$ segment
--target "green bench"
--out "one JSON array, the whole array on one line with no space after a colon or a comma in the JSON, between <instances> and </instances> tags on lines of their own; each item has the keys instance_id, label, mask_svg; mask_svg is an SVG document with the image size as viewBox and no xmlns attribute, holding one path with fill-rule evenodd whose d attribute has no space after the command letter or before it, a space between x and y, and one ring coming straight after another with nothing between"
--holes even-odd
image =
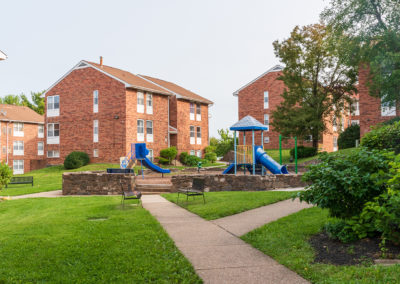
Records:
<instances>
[{"instance_id":1,"label":"green bench","mask_svg":"<svg viewBox=\"0 0 400 284\"><path fill-rule=\"evenodd\" d=\"M10 182L6 185L6 189L10 184L31 184L33 187L34 183L33 180L33 176L23 176L21 177L12 177Z\"/></svg>"}]
</instances>

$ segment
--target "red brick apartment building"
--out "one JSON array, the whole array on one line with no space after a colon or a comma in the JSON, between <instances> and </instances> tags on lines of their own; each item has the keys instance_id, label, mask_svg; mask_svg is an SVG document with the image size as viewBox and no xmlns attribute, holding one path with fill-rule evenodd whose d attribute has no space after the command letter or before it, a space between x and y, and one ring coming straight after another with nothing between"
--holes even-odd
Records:
<instances>
[{"instance_id":1,"label":"red brick apartment building","mask_svg":"<svg viewBox=\"0 0 400 284\"><path fill-rule=\"evenodd\" d=\"M103 65L101 59L99 64L87 61L81 61L54 84L45 92L46 108L45 116L47 161L49 165L61 164L69 153L73 151L83 151L88 153L93 163L108 162L119 162L119 158L127 155L130 150L131 143L145 142L150 152L149 157L153 158L159 155L160 150L172 146L176 146L179 152L186 151L192 154L201 156L203 150L208 144L208 108L212 102L173 83L143 75L136 75L123 70Z\"/></svg>"},{"instance_id":2,"label":"red brick apartment building","mask_svg":"<svg viewBox=\"0 0 400 284\"><path fill-rule=\"evenodd\" d=\"M368 92L368 88L366 84L368 79L368 70L360 67L358 93L354 97L354 102L352 106L353 111L350 113L343 112L342 116L337 118L331 117L326 120L327 131L322 135L320 146L322 150L330 152L338 150L337 142L340 132L353 123L360 124L361 132L361 136L370 130L370 127L378 123L392 118L400 114L399 110L394 107L388 107L380 104L380 99L371 97ZM282 75L283 66L276 65L252 81L233 93L233 95L238 97L238 104L239 120L249 114L266 125L270 125L272 113L283 100L281 96L285 88L283 81L277 79ZM279 133L275 131L271 126L269 130L264 132L264 149L279 149ZM283 144L283 148L290 148L294 146L294 142L290 140ZM257 133L255 139L257 144L261 139L261 134ZM299 144L311 146L311 143L301 140Z\"/></svg>"},{"instance_id":3,"label":"red brick apartment building","mask_svg":"<svg viewBox=\"0 0 400 284\"><path fill-rule=\"evenodd\" d=\"M45 165L44 146L44 117L38 114L30 108L23 106L5 105L0 103L0 130L1 160L9 165L13 170L13 174L22 174L29 171L41 168Z\"/></svg>"}]
</instances>

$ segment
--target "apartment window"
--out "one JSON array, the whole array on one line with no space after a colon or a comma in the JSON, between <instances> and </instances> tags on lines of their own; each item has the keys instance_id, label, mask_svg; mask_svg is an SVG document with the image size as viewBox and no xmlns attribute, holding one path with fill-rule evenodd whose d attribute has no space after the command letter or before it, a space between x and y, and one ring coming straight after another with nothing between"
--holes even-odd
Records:
<instances>
[{"instance_id":1,"label":"apartment window","mask_svg":"<svg viewBox=\"0 0 400 284\"><path fill-rule=\"evenodd\" d=\"M50 158L59 158L60 154L59 156L59 151L57 150L49 150L51 151L47 151L47 157Z\"/></svg>"},{"instance_id":2,"label":"apartment window","mask_svg":"<svg viewBox=\"0 0 400 284\"><path fill-rule=\"evenodd\" d=\"M140 113L144 113L144 94L141 92L137 92L137 112Z\"/></svg>"},{"instance_id":3,"label":"apartment window","mask_svg":"<svg viewBox=\"0 0 400 284\"><path fill-rule=\"evenodd\" d=\"M265 91L264 94L264 109L268 109L269 107L269 95L268 91Z\"/></svg>"},{"instance_id":4,"label":"apartment window","mask_svg":"<svg viewBox=\"0 0 400 284\"><path fill-rule=\"evenodd\" d=\"M313 138L313 136L311 135L307 135L304 140L307 142L312 142Z\"/></svg>"},{"instance_id":5,"label":"apartment window","mask_svg":"<svg viewBox=\"0 0 400 284\"><path fill-rule=\"evenodd\" d=\"M337 141L337 137L335 135L333 138L333 151L337 151L338 149Z\"/></svg>"},{"instance_id":6,"label":"apartment window","mask_svg":"<svg viewBox=\"0 0 400 284\"><path fill-rule=\"evenodd\" d=\"M264 114L264 125L268 127L268 128L267 132L269 129L269 114Z\"/></svg>"},{"instance_id":7,"label":"apartment window","mask_svg":"<svg viewBox=\"0 0 400 284\"><path fill-rule=\"evenodd\" d=\"M196 156L200 158L202 157L202 153L201 150L197 150L196 152Z\"/></svg>"},{"instance_id":8,"label":"apartment window","mask_svg":"<svg viewBox=\"0 0 400 284\"><path fill-rule=\"evenodd\" d=\"M93 157L99 157L98 149L94 149L93 152Z\"/></svg>"},{"instance_id":9,"label":"apartment window","mask_svg":"<svg viewBox=\"0 0 400 284\"><path fill-rule=\"evenodd\" d=\"M19 174L23 174L24 172L24 160L13 160L13 173L14 175Z\"/></svg>"},{"instance_id":10,"label":"apartment window","mask_svg":"<svg viewBox=\"0 0 400 284\"><path fill-rule=\"evenodd\" d=\"M190 120L194 120L195 118L195 107L194 103L190 103Z\"/></svg>"},{"instance_id":11,"label":"apartment window","mask_svg":"<svg viewBox=\"0 0 400 284\"><path fill-rule=\"evenodd\" d=\"M351 115L355 116L359 116L360 115L359 106L359 100L354 101L351 105Z\"/></svg>"},{"instance_id":12,"label":"apartment window","mask_svg":"<svg viewBox=\"0 0 400 284\"><path fill-rule=\"evenodd\" d=\"M5 135L7 134L7 128L8 127L4 126L2 128L2 134Z\"/></svg>"},{"instance_id":13,"label":"apartment window","mask_svg":"<svg viewBox=\"0 0 400 284\"><path fill-rule=\"evenodd\" d=\"M153 114L153 98L152 94L148 94L150 93L146 94L146 113L149 114Z\"/></svg>"},{"instance_id":14,"label":"apartment window","mask_svg":"<svg viewBox=\"0 0 400 284\"><path fill-rule=\"evenodd\" d=\"M191 150L190 153L190 155L194 156L195 154L195 150Z\"/></svg>"},{"instance_id":15,"label":"apartment window","mask_svg":"<svg viewBox=\"0 0 400 284\"><path fill-rule=\"evenodd\" d=\"M359 125L360 124L359 120L351 120L351 125Z\"/></svg>"},{"instance_id":16,"label":"apartment window","mask_svg":"<svg viewBox=\"0 0 400 284\"><path fill-rule=\"evenodd\" d=\"M14 136L17 137L23 137L24 135L24 124L22 123L14 123L13 127L14 129Z\"/></svg>"},{"instance_id":17,"label":"apartment window","mask_svg":"<svg viewBox=\"0 0 400 284\"><path fill-rule=\"evenodd\" d=\"M44 125L38 125L38 138L44 138Z\"/></svg>"},{"instance_id":18,"label":"apartment window","mask_svg":"<svg viewBox=\"0 0 400 284\"><path fill-rule=\"evenodd\" d=\"M95 142L95 143L99 141L99 125L98 120L94 120L93 123L93 142Z\"/></svg>"},{"instance_id":19,"label":"apartment window","mask_svg":"<svg viewBox=\"0 0 400 284\"><path fill-rule=\"evenodd\" d=\"M141 142L144 141L144 121L142 120L137 120L137 140Z\"/></svg>"},{"instance_id":20,"label":"apartment window","mask_svg":"<svg viewBox=\"0 0 400 284\"><path fill-rule=\"evenodd\" d=\"M345 131L344 130L345 121L344 123L344 117L341 117L341 123L340 128L341 126L341 131Z\"/></svg>"},{"instance_id":21,"label":"apartment window","mask_svg":"<svg viewBox=\"0 0 400 284\"><path fill-rule=\"evenodd\" d=\"M96 91L93 91L93 112L96 113L98 112L98 106L99 94L98 90L94 90Z\"/></svg>"},{"instance_id":22,"label":"apartment window","mask_svg":"<svg viewBox=\"0 0 400 284\"><path fill-rule=\"evenodd\" d=\"M38 150L38 155L44 155L44 142L38 142L38 146L37 144Z\"/></svg>"},{"instance_id":23,"label":"apartment window","mask_svg":"<svg viewBox=\"0 0 400 284\"><path fill-rule=\"evenodd\" d=\"M202 105L198 104L196 106L196 119L197 121L201 121L201 106Z\"/></svg>"},{"instance_id":24,"label":"apartment window","mask_svg":"<svg viewBox=\"0 0 400 284\"><path fill-rule=\"evenodd\" d=\"M384 97L382 97L381 100L381 116L395 116L396 114L396 107L394 103L389 102L383 103Z\"/></svg>"},{"instance_id":25,"label":"apartment window","mask_svg":"<svg viewBox=\"0 0 400 284\"><path fill-rule=\"evenodd\" d=\"M48 123L47 126L47 144L59 144L59 138L60 134L59 125L58 123Z\"/></svg>"},{"instance_id":26,"label":"apartment window","mask_svg":"<svg viewBox=\"0 0 400 284\"><path fill-rule=\"evenodd\" d=\"M270 143L270 137L266 136L264 136L264 143L266 144Z\"/></svg>"},{"instance_id":27,"label":"apartment window","mask_svg":"<svg viewBox=\"0 0 400 284\"><path fill-rule=\"evenodd\" d=\"M24 142L22 141L14 141L13 144L13 154L14 156L19 155L24 155Z\"/></svg>"},{"instance_id":28,"label":"apartment window","mask_svg":"<svg viewBox=\"0 0 400 284\"><path fill-rule=\"evenodd\" d=\"M7 149L6 146L3 146L2 149L2 153L5 154L7 153Z\"/></svg>"},{"instance_id":29,"label":"apartment window","mask_svg":"<svg viewBox=\"0 0 400 284\"><path fill-rule=\"evenodd\" d=\"M50 117L59 116L59 107L60 109L59 96L57 95L53 96L48 96L47 99L47 116Z\"/></svg>"},{"instance_id":30,"label":"apartment window","mask_svg":"<svg viewBox=\"0 0 400 284\"><path fill-rule=\"evenodd\" d=\"M190 144L195 144L195 128L194 126L190 126Z\"/></svg>"},{"instance_id":31,"label":"apartment window","mask_svg":"<svg viewBox=\"0 0 400 284\"><path fill-rule=\"evenodd\" d=\"M335 115L333 118L333 131L336 132L337 130L337 118Z\"/></svg>"},{"instance_id":32,"label":"apartment window","mask_svg":"<svg viewBox=\"0 0 400 284\"><path fill-rule=\"evenodd\" d=\"M148 149L149 152L147 156L145 157L147 158L151 161L153 162L154 158L153 154L153 150L152 149Z\"/></svg>"},{"instance_id":33,"label":"apartment window","mask_svg":"<svg viewBox=\"0 0 400 284\"><path fill-rule=\"evenodd\" d=\"M153 121L148 121L150 120L146 121L146 141L149 142L153 142Z\"/></svg>"},{"instance_id":34,"label":"apartment window","mask_svg":"<svg viewBox=\"0 0 400 284\"><path fill-rule=\"evenodd\" d=\"M201 145L202 142L201 137L201 127L197 127L196 130L197 135L196 144Z\"/></svg>"}]
</instances>

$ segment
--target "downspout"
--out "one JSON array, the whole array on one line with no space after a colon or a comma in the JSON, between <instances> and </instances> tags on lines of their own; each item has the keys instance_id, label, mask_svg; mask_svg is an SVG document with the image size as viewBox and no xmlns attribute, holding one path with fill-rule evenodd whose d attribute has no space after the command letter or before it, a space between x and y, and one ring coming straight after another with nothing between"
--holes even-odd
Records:
<instances>
[{"instance_id":1,"label":"downspout","mask_svg":"<svg viewBox=\"0 0 400 284\"><path fill-rule=\"evenodd\" d=\"M170 133L169 129L170 123L170 98L168 95L167 99L168 97L168 126L167 130L168 148L170 147Z\"/></svg>"},{"instance_id":2,"label":"downspout","mask_svg":"<svg viewBox=\"0 0 400 284\"><path fill-rule=\"evenodd\" d=\"M8 152L9 147L8 149L9 139L8 135L9 136L8 134L9 132L8 130L9 126L9 122L7 122L6 129L6 138L7 142L6 145L7 143L6 154L7 152L6 157L7 162L6 160L7 165L9 164L9 160L8 156L9 150Z\"/></svg>"}]
</instances>

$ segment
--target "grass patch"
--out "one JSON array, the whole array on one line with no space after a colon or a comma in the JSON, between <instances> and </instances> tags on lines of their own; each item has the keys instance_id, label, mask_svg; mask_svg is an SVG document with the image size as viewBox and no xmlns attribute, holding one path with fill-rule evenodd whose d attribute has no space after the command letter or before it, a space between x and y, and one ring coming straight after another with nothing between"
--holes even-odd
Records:
<instances>
[{"instance_id":1,"label":"grass patch","mask_svg":"<svg viewBox=\"0 0 400 284\"><path fill-rule=\"evenodd\" d=\"M0 283L151 283L201 283L192 266L182 255L157 221L143 207L127 206L122 211L119 197L66 197L46 199L42 198L0 202Z\"/></svg>"},{"instance_id":2,"label":"grass patch","mask_svg":"<svg viewBox=\"0 0 400 284\"><path fill-rule=\"evenodd\" d=\"M319 232L327 220L328 216L328 211L317 208L309 208L280 219L255 230L243 236L242 239L276 260L299 274L313 283L397 283L400 278L400 265L388 267L371 265L369 264L353 266L339 266L324 264L313 263L315 253L307 241L310 236Z\"/></svg>"},{"instance_id":3,"label":"grass patch","mask_svg":"<svg viewBox=\"0 0 400 284\"><path fill-rule=\"evenodd\" d=\"M47 167L39 170L32 171L23 175L17 175L20 176L34 176L34 186L29 185L25 184L19 185L9 185L9 187L4 189L0 191L0 196L13 196L47 191L58 190L62 189L62 174L65 172L90 171L98 171L105 170L108 168L116 167L120 168L118 164L110 164L105 163L101 164L90 164L77 169L70 170L66 170L62 165L58 166Z\"/></svg>"},{"instance_id":4,"label":"grass patch","mask_svg":"<svg viewBox=\"0 0 400 284\"><path fill-rule=\"evenodd\" d=\"M267 191L253 192L231 191L227 191L223 192L206 192L205 194L206 204L203 204L203 200L201 196L196 196L194 200L191 196L186 206L186 196L181 194L178 205L194 213L207 220L212 220L232 215L280 201L288 199L297 194L297 192L275 192ZM172 194L162 194L163 197L172 202L176 203L178 194L174 193Z\"/></svg>"}]
</instances>

